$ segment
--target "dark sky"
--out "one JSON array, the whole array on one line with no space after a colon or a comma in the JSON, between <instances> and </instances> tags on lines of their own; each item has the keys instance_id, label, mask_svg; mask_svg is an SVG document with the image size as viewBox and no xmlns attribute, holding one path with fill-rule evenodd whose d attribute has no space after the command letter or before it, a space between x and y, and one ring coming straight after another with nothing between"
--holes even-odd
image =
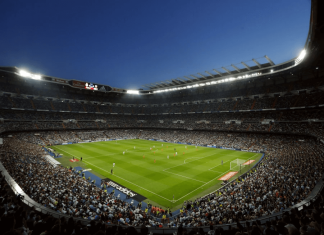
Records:
<instances>
[{"instance_id":1,"label":"dark sky","mask_svg":"<svg viewBox=\"0 0 324 235\"><path fill-rule=\"evenodd\" d=\"M46 0L36 1L0 0L0 66L16 66L32 72L68 79L75 79L123 88L139 88L144 84L171 79L227 66L267 55L277 64L296 57L304 46L309 27L311 0L305 0L149 0L97 0L93 1L87 0Z\"/></svg>"}]
</instances>

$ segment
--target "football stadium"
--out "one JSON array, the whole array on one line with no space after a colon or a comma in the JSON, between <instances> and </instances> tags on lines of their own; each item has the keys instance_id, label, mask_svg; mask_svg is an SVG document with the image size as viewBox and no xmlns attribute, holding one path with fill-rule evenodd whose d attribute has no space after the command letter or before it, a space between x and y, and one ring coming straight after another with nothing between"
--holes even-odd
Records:
<instances>
[{"instance_id":1,"label":"football stadium","mask_svg":"<svg viewBox=\"0 0 324 235\"><path fill-rule=\"evenodd\" d=\"M84 81L34 73L17 66L0 66L0 222L3 234L217 234L231 234L272 235L323 234L324 212L324 77L323 69L324 29L323 1L312 0L309 29L304 48L296 57L277 65L267 56L220 69L215 69L194 75L143 85L144 89L127 89L104 84L94 83L91 79Z\"/></svg>"}]
</instances>

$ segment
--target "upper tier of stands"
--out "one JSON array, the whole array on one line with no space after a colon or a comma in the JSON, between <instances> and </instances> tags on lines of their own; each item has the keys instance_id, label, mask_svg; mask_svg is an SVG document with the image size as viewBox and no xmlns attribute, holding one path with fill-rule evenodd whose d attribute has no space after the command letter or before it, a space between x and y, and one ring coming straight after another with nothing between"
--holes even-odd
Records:
<instances>
[{"instance_id":1,"label":"upper tier of stands","mask_svg":"<svg viewBox=\"0 0 324 235\"><path fill-rule=\"evenodd\" d=\"M38 110L77 112L96 112L125 114L150 114L173 113L204 112L230 111L241 110L279 109L285 109L293 107L318 106L324 104L324 92L319 89L308 93L291 93L272 97L266 96L260 96L253 98L237 98L209 101L204 101L175 103L147 105L141 104L137 105L127 104L96 103L87 101L69 100L62 100L54 99L50 100L40 97L34 98L30 98L20 95L15 96L6 94L0 95L0 107L3 109L15 109Z\"/></svg>"}]
</instances>

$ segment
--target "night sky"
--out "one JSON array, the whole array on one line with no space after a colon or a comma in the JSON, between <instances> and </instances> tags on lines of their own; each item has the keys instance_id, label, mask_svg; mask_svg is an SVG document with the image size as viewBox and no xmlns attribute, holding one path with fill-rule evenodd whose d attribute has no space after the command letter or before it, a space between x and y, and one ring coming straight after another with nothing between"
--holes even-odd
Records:
<instances>
[{"instance_id":1,"label":"night sky","mask_svg":"<svg viewBox=\"0 0 324 235\"><path fill-rule=\"evenodd\" d=\"M227 66L267 55L277 64L298 56L305 43L309 27L311 0L197 0L116 0L112 1L58 0L25 1L11 0L0 0L0 66L16 66L32 72L68 79L74 79L125 88L136 89L145 84L201 73L222 67ZM267 62L263 58L259 62Z\"/></svg>"}]
</instances>

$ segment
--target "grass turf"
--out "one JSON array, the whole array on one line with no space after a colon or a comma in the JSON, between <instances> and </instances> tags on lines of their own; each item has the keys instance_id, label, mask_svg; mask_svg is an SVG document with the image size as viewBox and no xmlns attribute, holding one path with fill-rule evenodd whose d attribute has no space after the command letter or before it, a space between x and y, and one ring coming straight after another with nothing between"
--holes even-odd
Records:
<instances>
[{"instance_id":1,"label":"grass turf","mask_svg":"<svg viewBox=\"0 0 324 235\"><path fill-rule=\"evenodd\" d=\"M52 148L58 152L63 154L63 157L56 159L66 166L81 166L85 168L91 168L93 173L109 178L130 189L146 197L151 204L163 207L169 207L173 210L178 209L185 200L190 200L207 194L215 190L221 186L222 181L217 180L222 176L231 171L239 171L239 169L230 170L230 162L236 159L251 160L255 160L254 163L242 169L242 173L248 171L260 158L263 154L211 148L187 145L177 144L145 140L131 139L133 140L125 140L76 144L68 145L52 146ZM79 159L83 158L83 162L69 162L72 156ZM241 174L236 174L232 179L236 178ZM112 167L115 173L111 175Z\"/></svg>"}]
</instances>

